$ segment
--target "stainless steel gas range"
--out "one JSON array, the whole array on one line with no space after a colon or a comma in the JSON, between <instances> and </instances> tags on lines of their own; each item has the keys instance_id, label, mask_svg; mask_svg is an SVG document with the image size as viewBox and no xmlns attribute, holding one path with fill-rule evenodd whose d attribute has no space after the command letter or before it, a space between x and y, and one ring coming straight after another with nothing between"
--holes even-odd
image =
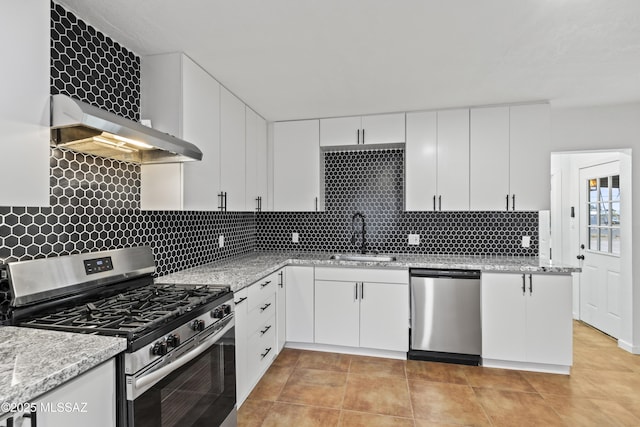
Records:
<instances>
[{"instance_id":1,"label":"stainless steel gas range","mask_svg":"<svg viewBox=\"0 0 640 427\"><path fill-rule=\"evenodd\" d=\"M6 275L10 285L9 304L5 304L2 315L6 323L18 326L122 337L127 339L127 351L116 360L117 418L121 427L161 426L236 425L234 302L232 292L225 286L177 285L156 285L153 280L155 265L150 247L137 247L6 264Z\"/></svg>"}]
</instances>

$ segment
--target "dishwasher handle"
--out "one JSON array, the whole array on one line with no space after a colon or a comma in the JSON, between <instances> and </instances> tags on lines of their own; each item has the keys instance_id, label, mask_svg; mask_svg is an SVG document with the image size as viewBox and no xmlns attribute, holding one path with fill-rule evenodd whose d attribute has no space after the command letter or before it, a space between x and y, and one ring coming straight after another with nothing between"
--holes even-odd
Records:
<instances>
[{"instance_id":1,"label":"dishwasher handle","mask_svg":"<svg viewBox=\"0 0 640 427\"><path fill-rule=\"evenodd\" d=\"M480 270L462 270L440 269L410 269L410 277L442 278L469 279L480 279Z\"/></svg>"}]
</instances>

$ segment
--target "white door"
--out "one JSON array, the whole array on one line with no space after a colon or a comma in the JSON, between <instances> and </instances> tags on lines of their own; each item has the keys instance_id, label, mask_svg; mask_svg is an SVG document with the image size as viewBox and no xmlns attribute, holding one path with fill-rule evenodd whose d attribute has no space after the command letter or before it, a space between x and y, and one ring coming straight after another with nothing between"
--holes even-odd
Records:
<instances>
[{"instance_id":1,"label":"white door","mask_svg":"<svg viewBox=\"0 0 640 427\"><path fill-rule=\"evenodd\" d=\"M360 301L358 297L359 283L355 282L323 281L316 279L315 286L315 343L355 347L359 347L359 323Z\"/></svg>"},{"instance_id":2,"label":"white door","mask_svg":"<svg viewBox=\"0 0 640 427\"><path fill-rule=\"evenodd\" d=\"M380 349L404 352L408 351L409 307L409 297L408 284L393 284L361 282L360 295L360 347Z\"/></svg>"},{"instance_id":3,"label":"white door","mask_svg":"<svg viewBox=\"0 0 640 427\"><path fill-rule=\"evenodd\" d=\"M405 211L430 211L436 209L437 178L438 157L437 132L437 112L416 112L406 114L406 137L405 158L406 164L405 173L406 177L405 198Z\"/></svg>"},{"instance_id":4,"label":"white door","mask_svg":"<svg viewBox=\"0 0 640 427\"><path fill-rule=\"evenodd\" d=\"M401 143L405 142L405 113L397 113L395 114L389 114L365 116L362 117L362 128L361 143L366 144L374 144Z\"/></svg>"},{"instance_id":5,"label":"white door","mask_svg":"<svg viewBox=\"0 0 640 427\"><path fill-rule=\"evenodd\" d=\"M227 211L242 211L246 209L245 202L246 184L245 169L245 104L222 86L221 93L220 115L221 113L220 128L220 189L227 193Z\"/></svg>"},{"instance_id":6,"label":"white door","mask_svg":"<svg viewBox=\"0 0 640 427\"><path fill-rule=\"evenodd\" d=\"M580 168L580 186L579 190L580 200L579 214L580 228L580 249L578 257L581 261L582 272L580 274L580 319L618 339L620 328L621 302L621 281L620 256L621 246L620 223L625 219L620 217L621 207L620 168L619 161Z\"/></svg>"},{"instance_id":7,"label":"white door","mask_svg":"<svg viewBox=\"0 0 640 427\"><path fill-rule=\"evenodd\" d=\"M314 340L314 268L305 266L288 266L286 269L286 285L285 298L286 314L285 318L286 328L286 341L291 342L297 342L312 343Z\"/></svg>"},{"instance_id":8,"label":"white door","mask_svg":"<svg viewBox=\"0 0 640 427\"><path fill-rule=\"evenodd\" d=\"M469 145L469 109L464 109L441 111L437 113L437 186L438 190L437 205L438 210L454 211L469 210L469 166L470 162Z\"/></svg>"},{"instance_id":9,"label":"white door","mask_svg":"<svg viewBox=\"0 0 640 427\"><path fill-rule=\"evenodd\" d=\"M276 327L277 347L278 353L281 351L285 344L286 340L286 283L285 270L283 267L277 274L278 281L277 286L277 300L276 307L277 305L276 315L277 329Z\"/></svg>"},{"instance_id":10,"label":"white door","mask_svg":"<svg viewBox=\"0 0 640 427\"><path fill-rule=\"evenodd\" d=\"M361 139L361 119L360 115L355 117L344 117L324 119L320 120L320 135L319 139L321 147L328 146L355 145L360 143Z\"/></svg>"}]
</instances>

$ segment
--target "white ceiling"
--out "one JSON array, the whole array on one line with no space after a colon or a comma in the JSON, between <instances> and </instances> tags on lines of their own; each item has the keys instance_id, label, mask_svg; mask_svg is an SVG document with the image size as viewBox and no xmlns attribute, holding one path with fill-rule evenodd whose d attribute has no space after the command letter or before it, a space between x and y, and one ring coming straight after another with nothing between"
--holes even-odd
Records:
<instances>
[{"instance_id":1,"label":"white ceiling","mask_svg":"<svg viewBox=\"0 0 640 427\"><path fill-rule=\"evenodd\" d=\"M55 0L138 55L183 51L269 121L544 100L560 105L594 105L640 101L640 0L182 0Z\"/></svg>"}]
</instances>

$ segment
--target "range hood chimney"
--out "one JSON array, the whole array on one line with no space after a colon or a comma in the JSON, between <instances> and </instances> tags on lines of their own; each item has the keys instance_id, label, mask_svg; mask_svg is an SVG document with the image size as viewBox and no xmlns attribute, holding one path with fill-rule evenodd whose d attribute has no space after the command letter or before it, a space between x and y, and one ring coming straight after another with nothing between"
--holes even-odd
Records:
<instances>
[{"instance_id":1,"label":"range hood chimney","mask_svg":"<svg viewBox=\"0 0 640 427\"><path fill-rule=\"evenodd\" d=\"M64 95L59 94L51 96L51 145L66 148L71 150L103 157L107 157L123 161L146 164L159 163L172 163L202 160L202 152L193 144L133 121Z\"/></svg>"}]
</instances>

